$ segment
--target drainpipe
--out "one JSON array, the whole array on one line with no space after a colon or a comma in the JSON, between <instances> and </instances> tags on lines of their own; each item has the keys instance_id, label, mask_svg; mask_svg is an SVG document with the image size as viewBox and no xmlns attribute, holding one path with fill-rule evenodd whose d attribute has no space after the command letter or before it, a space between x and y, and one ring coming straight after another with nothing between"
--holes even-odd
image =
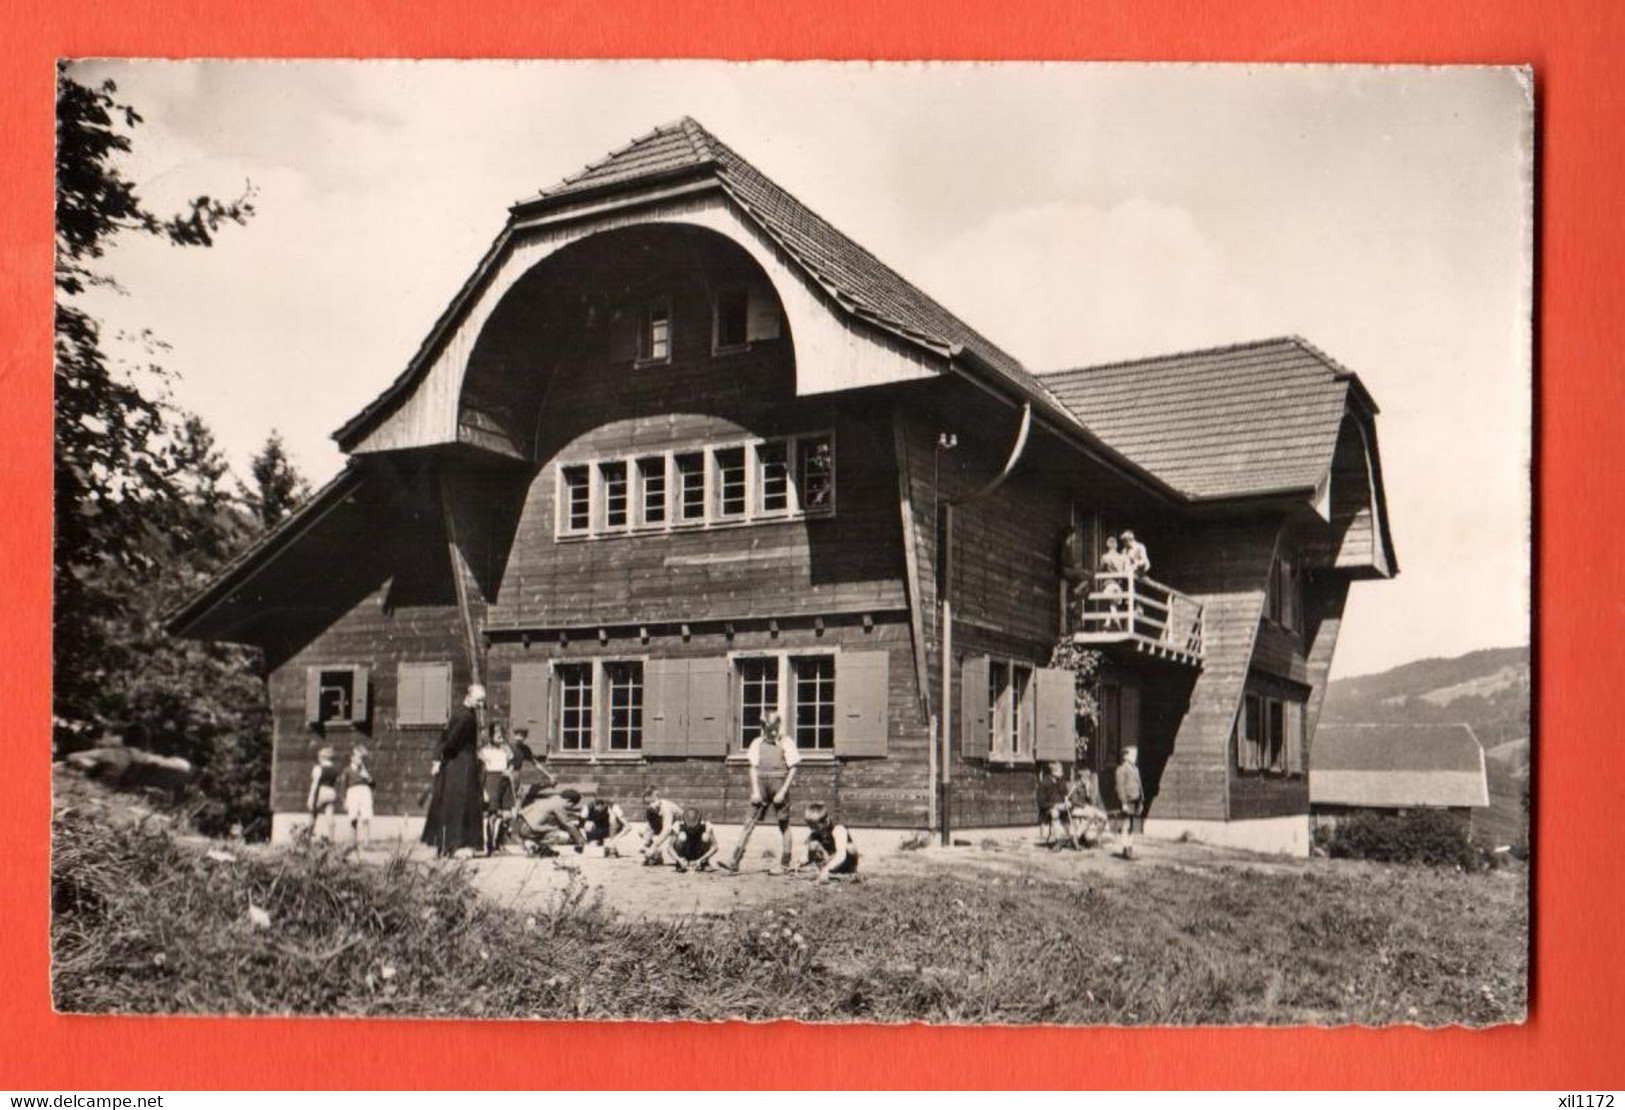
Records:
<instances>
[{"instance_id":1,"label":"drainpipe","mask_svg":"<svg viewBox=\"0 0 1625 1110\"><path fill-rule=\"evenodd\" d=\"M952 672L952 563L954 511L957 506L973 504L989 496L1002 486L1021 459L1029 438L1033 416L1031 402L1023 403L1021 423L1009 455L1001 471L982 487L958 498L945 499L942 503L943 517L939 551L941 624L941 683L942 687L940 781L940 842L945 847L951 845L951 789L953 700L950 695ZM957 438L939 437L938 446L950 448L957 443Z\"/></svg>"}]
</instances>

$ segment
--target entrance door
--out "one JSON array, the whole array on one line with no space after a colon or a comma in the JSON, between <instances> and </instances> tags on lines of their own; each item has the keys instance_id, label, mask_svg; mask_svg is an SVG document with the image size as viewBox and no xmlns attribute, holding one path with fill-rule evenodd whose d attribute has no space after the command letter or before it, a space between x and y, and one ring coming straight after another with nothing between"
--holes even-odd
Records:
<instances>
[{"instance_id":1,"label":"entrance door","mask_svg":"<svg viewBox=\"0 0 1625 1110\"><path fill-rule=\"evenodd\" d=\"M1102 685L1099 741L1095 746L1094 769L1098 777L1103 803L1109 812L1120 808L1115 785L1115 773L1123 748L1140 745L1141 725L1141 692L1137 683L1120 681Z\"/></svg>"}]
</instances>

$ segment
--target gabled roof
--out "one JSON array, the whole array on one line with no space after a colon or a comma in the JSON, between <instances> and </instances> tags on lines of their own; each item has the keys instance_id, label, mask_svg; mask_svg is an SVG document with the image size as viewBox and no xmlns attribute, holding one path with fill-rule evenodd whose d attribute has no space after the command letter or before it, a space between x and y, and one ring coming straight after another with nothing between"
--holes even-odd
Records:
<instances>
[{"instance_id":1,"label":"gabled roof","mask_svg":"<svg viewBox=\"0 0 1625 1110\"><path fill-rule=\"evenodd\" d=\"M1489 805L1483 749L1470 727L1464 724L1336 724L1322 721L1315 731L1310 764L1310 799L1312 804L1384 807L1476 807Z\"/></svg>"},{"instance_id":2,"label":"gabled roof","mask_svg":"<svg viewBox=\"0 0 1625 1110\"><path fill-rule=\"evenodd\" d=\"M845 311L872 327L925 347L947 359L958 359L1001 380L1021 398L1034 400L1053 417L1112 456L1116 453L1093 437L1036 374L769 179L691 117L655 129L512 208L511 219L401 375L384 392L332 434L346 450L408 395L428 369L439 342L475 297L512 242L516 226L533 217L576 207L591 199L692 178L715 181L749 219ZM1149 475L1141 475L1155 487L1162 485Z\"/></svg>"},{"instance_id":3,"label":"gabled roof","mask_svg":"<svg viewBox=\"0 0 1625 1110\"><path fill-rule=\"evenodd\" d=\"M1317 490L1328 473L1350 394L1370 413L1377 410L1356 376L1312 345L1294 336L1045 374L1045 381L1083 423L1110 445L1193 499L1215 499Z\"/></svg>"}]
</instances>

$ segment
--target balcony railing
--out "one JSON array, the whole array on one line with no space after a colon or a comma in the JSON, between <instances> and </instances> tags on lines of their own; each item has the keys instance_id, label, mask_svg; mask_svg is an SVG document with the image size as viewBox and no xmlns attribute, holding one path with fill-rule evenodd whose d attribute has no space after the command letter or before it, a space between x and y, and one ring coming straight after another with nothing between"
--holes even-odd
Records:
<instances>
[{"instance_id":1,"label":"balcony railing","mask_svg":"<svg viewBox=\"0 0 1625 1110\"><path fill-rule=\"evenodd\" d=\"M1075 607L1073 617L1073 639L1075 643L1100 645L1127 644L1139 652L1200 666L1204 650L1204 608L1201 603L1154 579L1129 573L1100 572L1093 575L1090 590Z\"/></svg>"}]
</instances>

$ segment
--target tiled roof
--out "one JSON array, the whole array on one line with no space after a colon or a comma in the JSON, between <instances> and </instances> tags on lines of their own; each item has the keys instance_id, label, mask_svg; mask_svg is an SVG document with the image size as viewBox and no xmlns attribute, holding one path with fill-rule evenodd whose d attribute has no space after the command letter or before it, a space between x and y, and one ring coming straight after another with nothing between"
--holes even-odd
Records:
<instances>
[{"instance_id":1,"label":"tiled roof","mask_svg":"<svg viewBox=\"0 0 1625 1110\"><path fill-rule=\"evenodd\" d=\"M712 166L718 181L737 204L800 266L846 309L885 328L941 348L965 348L1006 379L1060 407L1044 383L1015 359L784 190L693 119L688 117L656 129L524 203L520 207L567 199L579 193Z\"/></svg>"},{"instance_id":2,"label":"tiled roof","mask_svg":"<svg viewBox=\"0 0 1625 1110\"><path fill-rule=\"evenodd\" d=\"M1310 763L1311 803L1368 806L1484 806L1489 804L1482 745L1467 725L1365 724L1338 724L1322 722L1315 731Z\"/></svg>"},{"instance_id":3,"label":"tiled roof","mask_svg":"<svg viewBox=\"0 0 1625 1110\"><path fill-rule=\"evenodd\" d=\"M1315 489L1328 472L1353 375L1312 345L1293 336L1233 346L1096 366L1044 375L1047 384L1085 425L1109 445L1192 498L1207 499Z\"/></svg>"}]
</instances>

